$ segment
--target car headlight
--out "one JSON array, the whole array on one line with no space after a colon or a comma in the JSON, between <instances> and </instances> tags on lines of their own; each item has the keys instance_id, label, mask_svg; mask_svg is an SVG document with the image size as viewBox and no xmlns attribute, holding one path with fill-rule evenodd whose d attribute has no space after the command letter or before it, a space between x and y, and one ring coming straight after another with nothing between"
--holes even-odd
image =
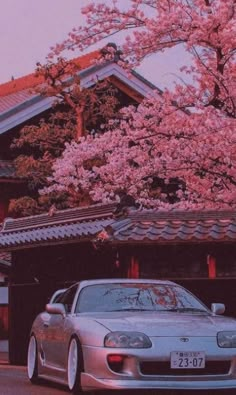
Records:
<instances>
[{"instance_id":1,"label":"car headlight","mask_svg":"<svg viewBox=\"0 0 236 395\"><path fill-rule=\"evenodd\" d=\"M116 331L118 332L112 332L106 335L104 341L104 345L105 347L114 348L149 348L153 345L152 344L150 340L145 334L137 332L122 332Z\"/></svg>"},{"instance_id":2,"label":"car headlight","mask_svg":"<svg viewBox=\"0 0 236 395\"><path fill-rule=\"evenodd\" d=\"M236 331L222 331L217 334L217 338L218 346L224 348L236 348Z\"/></svg>"}]
</instances>

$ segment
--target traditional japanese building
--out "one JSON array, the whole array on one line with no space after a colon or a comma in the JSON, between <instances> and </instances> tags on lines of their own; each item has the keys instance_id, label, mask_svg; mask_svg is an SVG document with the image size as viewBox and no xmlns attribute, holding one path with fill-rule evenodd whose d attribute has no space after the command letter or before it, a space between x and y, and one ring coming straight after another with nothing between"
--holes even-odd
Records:
<instances>
[{"instance_id":1,"label":"traditional japanese building","mask_svg":"<svg viewBox=\"0 0 236 395\"><path fill-rule=\"evenodd\" d=\"M47 119L48 115L54 111L55 97L46 96L41 93L40 89L43 85L44 81L43 77L39 75L36 72L0 85L0 223L8 215L9 199L27 195L27 180L23 180L16 176L13 162L14 156L13 152L10 148L14 139L18 136L21 129L27 125L37 125L42 117ZM105 47L100 51L95 51L82 56L73 60L74 64L78 65L78 69L76 83L78 83L82 89L94 86L96 81L108 80L116 89L116 93L122 106L139 103L146 97L155 90L161 95L161 91L152 84L137 73L125 71L118 63L119 57L115 56L113 61L108 61L98 64L94 63L97 59L104 55ZM70 78L65 78L66 83L70 84Z\"/></svg>"}]
</instances>

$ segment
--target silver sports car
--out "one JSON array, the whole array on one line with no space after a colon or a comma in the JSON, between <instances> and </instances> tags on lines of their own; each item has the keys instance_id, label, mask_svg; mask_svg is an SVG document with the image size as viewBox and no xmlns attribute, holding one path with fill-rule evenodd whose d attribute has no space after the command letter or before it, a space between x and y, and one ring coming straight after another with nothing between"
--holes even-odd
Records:
<instances>
[{"instance_id":1,"label":"silver sports car","mask_svg":"<svg viewBox=\"0 0 236 395\"><path fill-rule=\"evenodd\" d=\"M236 389L236 320L222 316L224 305L215 303L210 310L192 294L182 287L170 281L115 279L82 281L61 292L55 303L46 304L46 311L38 315L33 324L29 340L28 355L28 377L34 384L40 378L66 384L74 394L83 391L103 390L154 389Z\"/></svg>"}]
</instances>

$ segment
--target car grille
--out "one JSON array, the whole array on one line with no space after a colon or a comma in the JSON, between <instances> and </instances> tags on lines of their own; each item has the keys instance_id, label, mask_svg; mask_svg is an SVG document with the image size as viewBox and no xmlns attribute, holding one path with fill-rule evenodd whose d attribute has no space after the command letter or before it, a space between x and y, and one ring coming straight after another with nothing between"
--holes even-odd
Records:
<instances>
[{"instance_id":1,"label":"car grille","mask_svg":"<svg viewBox=\"0 0 236 395\"><path fill-rule=\"evenodd\" d=\"M169 375L180 376L185 375L183 376L189 375L193 376L206 375L223 375L228 374L231 366L231 361L206 361L205 368L195 369L170 369L170 362L150 361L145 361L140 363L140 368L141 374L146 375Z\"/></svg>"}]
</instances>

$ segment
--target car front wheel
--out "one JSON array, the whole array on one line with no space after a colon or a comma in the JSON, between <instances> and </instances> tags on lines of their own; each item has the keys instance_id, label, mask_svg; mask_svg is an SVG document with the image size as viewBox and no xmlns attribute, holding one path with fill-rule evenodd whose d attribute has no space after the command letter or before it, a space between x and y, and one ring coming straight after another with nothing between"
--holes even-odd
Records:
<instances>
[{"instance_id":1,"label":"car front wheel","mask_svg":"<svg viewBox=\"0 0 236 395\"><path fill-rule=\"evenodd\" d=\"M36 384L38 381L38 371L37 352L37 343L36 339L34 335L31 335L28 348L27 363L27 368L28 376L31 382Z\"/></svg>"},{"instance_id":2,"label":"car front wheel","mask_svg":"<svg viewBox=\"0 0 236 395\"><path fill-rule=\"evenodd\" d=\"M67 370L68 380L68 386L70 390L71 390L73 394L78 394L81 392L80 381L80 374L83 369L83 363L82 352L81 347L78 340L76 338L72 338L70 342L68 356Z\"/></svg>"}]
</instances>

